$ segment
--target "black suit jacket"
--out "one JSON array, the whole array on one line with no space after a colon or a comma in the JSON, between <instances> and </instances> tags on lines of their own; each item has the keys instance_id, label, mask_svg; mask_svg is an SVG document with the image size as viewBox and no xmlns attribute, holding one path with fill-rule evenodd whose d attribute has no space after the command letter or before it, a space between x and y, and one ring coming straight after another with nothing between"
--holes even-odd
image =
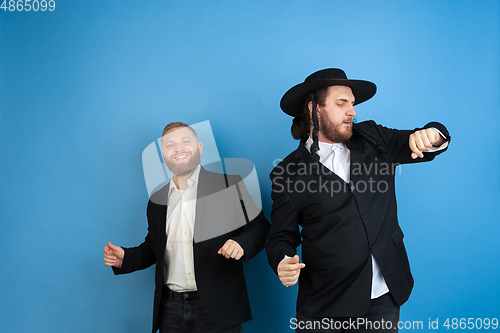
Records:
<instances>
[{"instance_id":1,"label":"black suit jacket","mask_svg":"<svg viewBox=\"0 0 500 333\"><path fill-rule=\"evenodd\" d=\"M256 207L240 176L227 175L227 185L224 175L207 171L201 167L198 184L193 244L195 275L199 297L207 313L214 323L221 327L230 327L252 319L243 271L243 262L249 260L262 250L269 228L269 223L260 210ZM123 274L144 269L156 263L154 306L153 313L153 333L158 330L158 316L161 300L162 291L164 287L164 275L165 267L164 260L166 244L166 221L169 184L151 196L147 206L148 232L144 242L137 247L125 248L125 256L121 269L113 268L114 274ZM228 239L232 239L240 244L244 250L244 256L241 260L227 259L217 253L219 249ZM238 185L250 223L246 223L236 184Z\"/></svg>"},{"instance_id":2,"label":"black suit jacket","mask_svg":"<svg viewBox=\"0 0 500 333\"><path fill-rule=\"evenodd\" d=\"M320 163L310 163L310 154L303 142L271 172L273 203L271 217L271 228L266 244L266 249L270 266L276 271L278 265L285 255L295 256L297 246L302 242L302 261L306 266L301 271L297 304L297 313L311 317L359 317L365 315L370 303L372 275L371 253L375 257L388 286L397 303L401 305L408 299L414 284L403 240L403 233L398 222L395 189L395 166L399 164L429 161L444 150L434 153L424 153L424 159L412 159L408 143L410 134L415 131L389 129L370 121L356 124L370 139L356 132L347 143L351 156L350 179L349 185ZM448 131L440 123L430 123L424 127L435 127L449 139Z\"/></svg>"}]
</instances>

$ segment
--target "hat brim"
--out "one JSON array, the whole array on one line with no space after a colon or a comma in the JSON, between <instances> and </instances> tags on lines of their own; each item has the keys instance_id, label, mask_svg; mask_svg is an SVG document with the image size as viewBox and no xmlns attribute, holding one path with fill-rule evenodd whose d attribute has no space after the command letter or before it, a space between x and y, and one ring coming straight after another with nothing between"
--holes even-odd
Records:
<instances>
[{"instance_id":1,"label":"hat brim","mask_svg":"<svg viewBox=\"0 0 500 333\"><path fill-rule=\"evenodd\" d=\"M295 117L303 115L303 105L305 97L312 92L326 87L338 85L347 86L351 88L355 99L354 105L356 105L366 101L374 96L377 89L375 84L371 82L362 80L340 79L325 79L323 80L312 80L301 83L288 90L282 98L280 104L281 109L287 114Z\"/></svg>"}]
</instances>

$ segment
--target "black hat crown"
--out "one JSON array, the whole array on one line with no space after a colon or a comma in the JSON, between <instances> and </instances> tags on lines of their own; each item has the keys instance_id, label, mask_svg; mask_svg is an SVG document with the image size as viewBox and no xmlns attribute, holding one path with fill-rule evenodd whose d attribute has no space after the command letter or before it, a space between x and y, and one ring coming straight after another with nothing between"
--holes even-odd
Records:
<instances>
[{"instance_id":1,"label":"black hat crown","mask_svg":"<svg viewBox=\"0 0 500 333\"><path fill-rule=\"evenodd\" d=\"M280 107L286 113L292 116L302 116L303 109L302 111L304 101L307 95L319 89L330 86L339 85L350 87L355 98L355 102L354 105L359 104L369 99L375 95L376 91L376 85L372 82L361 80L354 80L348 79L344 71L337 68L330 68L318 71L308 76L303 83L298 84L287 91L281 100Z\"/></svg>"}]
</instances>

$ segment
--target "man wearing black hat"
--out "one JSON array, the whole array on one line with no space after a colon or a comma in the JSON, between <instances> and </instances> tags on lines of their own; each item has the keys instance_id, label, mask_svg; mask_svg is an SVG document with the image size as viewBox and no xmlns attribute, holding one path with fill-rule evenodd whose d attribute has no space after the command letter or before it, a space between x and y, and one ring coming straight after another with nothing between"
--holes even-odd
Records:
<instances>
[{"instance_id":1,"label":"man wearing black hat","mask_svg":"<svg viewBox=\"0 0 500 333\"><path fill-rule=\"evenodd\" d=\"M414 285L403 240L403 233L398 223L395 190L395 167L400 164L429 161L446 150L450 139L447 129L442 124L434 122L416 130L400 130L390 129L369 121L353 124L353 118L356 114L353 106L372 98L377 90L375 84L361 80L349 80L341 69L325 69L312 74L302 83L291 88L283 97L280 105L283 111L293 117L292 136L300 141L299 147L276 166L271 173L273 205L271 215L271 229L266 244L269 263L286 287L299 283L296 318L290 320L290 326L300 332L339 332L354 331L365 332L398 331L399 308L408 298ZM296 247L302 243L302 263L296 252Z\"/></svg>"}]
</instances>

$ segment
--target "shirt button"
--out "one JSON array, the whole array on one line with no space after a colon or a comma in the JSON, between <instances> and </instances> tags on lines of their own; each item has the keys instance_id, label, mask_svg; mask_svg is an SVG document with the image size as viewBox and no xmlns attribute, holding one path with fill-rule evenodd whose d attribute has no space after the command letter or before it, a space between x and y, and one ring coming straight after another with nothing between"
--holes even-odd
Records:
<instances>
[{"instance_id":1,"label":"shirt button","mask_svg":"<svg viewBox=\"0 0 500 333\"><path fill-rule=\"evenodd\" d=\"M355 186L351 186L351 191L354 191L355 190Z\"/></svg>"}]
</instances>

